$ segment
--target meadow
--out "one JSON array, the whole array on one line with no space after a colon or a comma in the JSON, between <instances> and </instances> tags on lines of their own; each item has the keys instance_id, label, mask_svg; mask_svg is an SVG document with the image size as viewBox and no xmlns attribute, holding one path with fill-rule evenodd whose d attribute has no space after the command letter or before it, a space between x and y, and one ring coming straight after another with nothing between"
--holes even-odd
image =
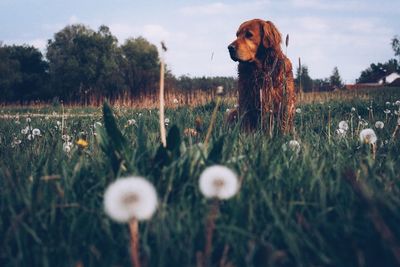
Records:
<instances>
[{"instance_id":1,"label":"meadow","mask_svg":"<svg viewBox=\"0 0 400 267\"><path fill-rule=\"evenodd\" d=\"M284 136L275 134L272 138L263 131L243 134L238 127L224 122L227 110L233 108L234 101L224 100L217 114L217 120L208 147L203 144L215 102L194 107L169 105L166 110L167 148L161 147L157 109L131 108L115 105L100 107L64 107L60 106L22 107L2 106L0 117L0 266L130 266L129 247L129 230L127 225L114 222L104 213L103 196L108 185L117 178L132 175L142 175L156 186L159 204L157 211L151 220L140 223L140 253L142 266L198 266L205 244L206 222L211 202L200 194L198 182L201 172L208 166L219 164L229 167L238 174L241 184L238 194L229 200L221 201L213 239L213 247L210 266L230 267L253 266L400 266L400 133L394 134L398 124L400 108L400 88L387 88L356 93L315 94L312 98L302 96L295 118L295 134ZM371 127L377 135L376 152L359 140L360 130ZM348 121L348 131L337 133L339 121ZM197 134L192 136L184 129L197 127ZM376 121L384 122L384 128L375 128ZM87 141L88 145L77 145L79 139ZM33 129L39 129L41 134L33 135ZM298 146L289 145L292 140L297 140Z\"/></svg>"}]
</instances>

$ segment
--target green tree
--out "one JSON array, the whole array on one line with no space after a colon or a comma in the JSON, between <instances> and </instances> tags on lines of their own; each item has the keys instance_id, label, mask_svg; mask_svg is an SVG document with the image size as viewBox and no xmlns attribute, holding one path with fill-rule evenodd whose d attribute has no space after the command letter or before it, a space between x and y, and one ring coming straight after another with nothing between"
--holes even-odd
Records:
<instances>
[{"instance_id":1,"label":"green tree","mask_svg":"<svg viewBox=\"0 0 400 267\"><path fill-rule=\"evenodd\" d=\"M332 74L329 78L330 85L335 88L341 88L343 87L343 83L341 78L339 72L338 68L335 66L333 70Z\"/></svg>"},{"instance_id":2,"label":"green tree","mask_svg":"<svg viewBox=\"0 0 400 267\"><path fill-rule=\"evenodd\" d=\"M44 59L42 53L35 47L26 45L22 46L12 45L14 46L4 46L0 45L0 98L4 101L18 101L22 102L39 99L45 99L50 98L47 85L48 79L48 67L47 63Z\"/></svg>"},{"instance_id":3,"label":"green tree","mask_svg":"<svg viewBox=\"0 0 400 267\"><path fill-rule=\"evenodd\" d=\"M108 27L102 25L97 32L80 24L67 26L54 35L54 40L49 40L47 50L47 56L49 63L53 91L63 99L74 100L79 100L88 94L94 94L107 96L111 96L120 93L117 91L122 89L122 77L120 73L118 61L118 41L110 32Z\"/></svg>"},{"instance_id":4,"label":"green tree","mask_svg":"<svg viewBox=\"0 0 400 267\"><path fill-rule=\"evenodd\" d=\"M394 50L395 54L396 57L397 55L400 59L400 38L399 36L395 36L392 40L392 49Z\"/></svg>"},{"instance_id":5,"label":"green tree","mask_svg":"<svg viewBox=\"0 0 400 267\"><path fill-rule=\"evenodd\" d=\"M400 66L397 60L395 59L391 59L387 62L383 63L376 63L378 64L372 63L370 67L362 71L359 78L358 78L356 82L359 83L375 83L379 81L380 79L393 72L400 72Z\"/></svg>"},{"instance_id":6,"label":"green tree","mask_svg":"<svg viewBox=\"0 0 400 267\"><path fill-rule=\"evenodd\" d=\"M122 61L121 67L125 83L128 87L131 94L135 96L143 94L152 94L155 90L159 75L159 59L157 47L142 37L128 39L121 47Z\"/></svg>"},{"instance_id":7,"label":"green tree","mask_svg":"<svg viewBox=\"0 0 400 267\"><path fill-rule=\"evenodd\" d=\"M309 75L309 71L307 66L306 65L302 65L300 69L300 67L297 68L296 73L295 84L297 88L301 88L303 91L304 92L311 92L313 89L313 81L312 79Z\"/></svg>"}]
</instances>

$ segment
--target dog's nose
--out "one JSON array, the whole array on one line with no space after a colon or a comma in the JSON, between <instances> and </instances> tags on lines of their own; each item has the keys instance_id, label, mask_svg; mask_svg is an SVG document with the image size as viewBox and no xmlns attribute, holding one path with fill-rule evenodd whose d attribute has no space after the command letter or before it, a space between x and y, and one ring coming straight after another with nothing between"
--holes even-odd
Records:
<instances>
[{"instance_id":1,"label":"dog's nose","mask_svg":"<svg viewBox=\"0 0 400 267\"><path fill-rule=\"evenodd\" d=\"M231 43L228 47L229 52L231 53L235 51L235 46L232 44Z\"/></svg>"}]
</instances>

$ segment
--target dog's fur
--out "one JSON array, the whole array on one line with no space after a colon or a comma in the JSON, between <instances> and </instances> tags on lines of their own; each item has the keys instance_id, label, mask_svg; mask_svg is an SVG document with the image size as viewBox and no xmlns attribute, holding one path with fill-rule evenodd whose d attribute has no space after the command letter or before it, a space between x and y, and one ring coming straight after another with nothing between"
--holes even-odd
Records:
<instances>
[{"instance_id":1,"label":"dog's fur","mask_svg":"<svg viewBox=\"0 0 400 267\"><path fill-rule=\"evenodd\" d=\"M283 53L281 47L282 38L280 33L272 22L259 19L254 19L241 24L236 34L237 39L231 43L228 47L232 60L239 62L238 68L239 80L239 114L242 120L242 125L244 129L251 131L261 127L267 126L271 129L277 127L286 133L292 130L295 107L295 92L291 62Z\"/></svg>"}]
</instances>

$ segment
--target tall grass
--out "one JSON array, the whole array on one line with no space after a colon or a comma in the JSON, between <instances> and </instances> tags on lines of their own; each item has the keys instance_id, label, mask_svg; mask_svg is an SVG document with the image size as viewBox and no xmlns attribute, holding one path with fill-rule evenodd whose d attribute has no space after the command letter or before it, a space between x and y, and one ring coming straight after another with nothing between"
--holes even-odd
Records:
<instances>
[{"instance_id":1,"label":"tall grass","mask_svg":"<svg viewBox=\"0 0 400 267\"><path fill-rule=\"evenodd\" d=\"M93 117L66 117L66 133L74 139L84 137L90 144L86 150L75 145L70 153L64 152L60 129L56 129L58 118L32 117L31 126L42 130L42 136L30 141L20 132L27 124L21 116L17 125L14 118L0 119L0 266L129 266L129 230L127 226L112 222L103 212L103 194L107 186L118 177L132 175L143 175L156 186L160 203L159 209L153 219L140 225L141 259L143 266L196 266L198 252L204 249L205 222L208 212L207 203L198 190L198 177L207 165L220 164L228 166L238 173L242 182L241 189L235 198L221 203L219 216L216 221L211 260L213 266L398 266L396 254L400 238L400 156L400 139L390 139L396 124L397 116L391 115L385 120L386 101L393 102L400 98L400 92L393 90L386 94L377 94L371 105L370 99L335 99L334 101L301 105L301 116L296 117L296 138L302 148L298 152L282 148L293 136L276 136L272 139L262 132L247 134L241 132L238 127L224 124L225 109L232 107L228 101L221 105L207 151L202 146L206 133L191 137L183 136L183 129L194 126L196 117L200 115L206 127L211 119L214 103L192 108L180 107L166 110L166 117L170 119L167 138L167 147L160 146L158 117L157 110L117 108L110 110L72 108L66 113L75 114L93 112ZM385 121L385 127L376 131L379 140L375 161L368 147L359 143L357 134L339 138L334 132L339 121L353 119L353 124L358 125L360 115L372 128L375 121L369 121L367 106L374 108L374 119ZM17 108L5 109L4 113L13 114L27 112ZM52 115L52 107L39 111ZM328 142L330 120L332 142ZM399 108L390 104L391 113ZM22 140L19 145L10 145L16 140ZM135 119L136 124L129 124L128 119ZM328 119L328 104L332 113ZM357 108L352 117L351 107ZM94 127L96 121L103 125Z\"/></svg>"}]
</instances>

